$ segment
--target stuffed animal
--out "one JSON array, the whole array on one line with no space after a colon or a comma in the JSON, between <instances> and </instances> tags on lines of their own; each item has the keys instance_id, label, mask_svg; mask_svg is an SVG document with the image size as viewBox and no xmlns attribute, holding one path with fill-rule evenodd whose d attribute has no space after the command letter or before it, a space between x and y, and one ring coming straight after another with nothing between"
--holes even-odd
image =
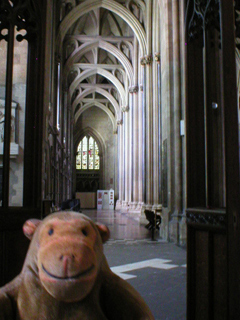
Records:
<instances>
[{"instance_id":1,"label":"stuffed animal","mask_svg":"<svg viewBox=\"0 0 240 320\"><path fill-rule=\"evenodd\" d=\"M113 273L110 269L103 252L103 243L109 239L109 231L107 227L100 224L96 224L85 215L74 212L63 211L49 215L42 221L33 219L26 221L23 227L24 233L31 241L27 255L21 273L11 282L0 288L0 320L7 320L127 320L151 320L155 318L142 298L131 285Z\"/></svg>"}]
</instances>

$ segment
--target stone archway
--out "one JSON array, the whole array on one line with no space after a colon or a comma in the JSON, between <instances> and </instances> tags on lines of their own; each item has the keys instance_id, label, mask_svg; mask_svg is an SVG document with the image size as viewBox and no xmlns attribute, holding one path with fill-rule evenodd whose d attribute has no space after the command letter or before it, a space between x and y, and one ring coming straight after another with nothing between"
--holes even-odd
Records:
<instances>
[{"instance_id":1,"label":"stone archway","mask_svg":"<svg viewBox=\"0 0 240 320\"><path fill-rule=\"evenodd\" d=\"M88 163L86 169L81 168L77 168L75 160L74 175L74 187L76 198L80 199L82 208L96 208L96 198L97 190L103 188L104 182L105 160L105 154L106 146L103 139L97 130L90 127L87 127L80 131L81 132L76 132L74 142L75 140L74 147L76 159L78 153L77 151L79 144L87 141L87 151L86 157L89 158L89 151L90 149L89 142L92 138L98 150L97 154L99 158L99 167L95 167L90 168ZM95 153L95 148L90 151ZM86 153L82 149L81 153Z\"/></svg>"},{"instance_id":2,"label":"stone archway","mask_svg":"<svg viewBox=\"0 0 240 320\"><path fill-rule=\"evenodd\" d=\"M105 167L104 161L105 155L105 151L106 147L103 139L99 133L95 129L88 127L76 133L75 137L75 141L74 145L75 155L77 155L77 149L79 144L84 137L92 137L97 144L99 152L98 151L100 165L98 170L89 170L88 168L85 170L77 170L75 165L75 190L78 192L96 192L98 188L102 188L104 181L103 175Z\"/></svg>"}]
</instances>

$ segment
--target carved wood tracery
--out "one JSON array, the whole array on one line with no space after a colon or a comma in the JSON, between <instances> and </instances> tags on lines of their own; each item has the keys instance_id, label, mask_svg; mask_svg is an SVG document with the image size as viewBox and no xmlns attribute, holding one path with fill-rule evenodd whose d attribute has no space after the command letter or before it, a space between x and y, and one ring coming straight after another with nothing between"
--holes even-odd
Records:
<instances>
[{"instance_id":1,"label":"carved wood tracery","mask_svg":"<svg viewBox=\"0 0 240 320\"><path fill-rule=\"evenodd\" d=\"M190 17L187 27L188 33L188 37L190 40L200 36L204 30L211 28L215 28L220 29L219 10L219 0L195 0L193 1L188 1L188 9L187 16Z\"/></svg>"},{"instance_id":2,"label":"carved wood tracery","mask_svg":"<svg viewBox=\"0 0 240 320\"><path fill-rule=\"evenodd\" d=\"M38 34L39 28L38 19L36 18L36 14L34 10L33 11L34 6L32 0L14 0L10 1L4 0L0 2L0 22L1 20L0 29L1 33L0 34L0 40L4 39L8 42L9 37L8 33L3 35L2 31L5 29L9 29L10 23L16 26L18 31L22 30L26 30L26 35L20 35L22 34L17 35L17 41L21 41L24 39L30 41L35 38Z\"/></svg>"}]
</instances>

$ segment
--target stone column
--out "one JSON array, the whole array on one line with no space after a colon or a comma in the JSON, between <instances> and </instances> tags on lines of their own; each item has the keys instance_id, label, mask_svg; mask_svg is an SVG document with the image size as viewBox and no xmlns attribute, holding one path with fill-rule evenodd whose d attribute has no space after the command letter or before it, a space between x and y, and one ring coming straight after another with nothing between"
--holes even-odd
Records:
<instances>
[{"instance_id":1,"label":"stone column","mask_svg":"<svg viewBox=\"0 0 240 320\"><path fill-rule=\"evenodd\" d=\"M123 139L124 157L124 162L123 166L124 170L124 192L123 205L122 207L124 211L127 211L128 209L128 205L130 200L129 197L129 171L130 167L129 160L129 114L128 110L129 111L128 107L122 107L123 117L123 127L124 135Z\"/></svg>"},{"instance_id":2,"label":"stone column","mask_svg":"<svg viewBox=\"0 0 240 320\"><path fill-rule=\"evenodd\" d=\"M153 90L152 67L152 63L153 59L152 54L152 35L153 37L152 28L152 21L153 17L152 10L153 1L147 1L146 4L147 13L146 14L146 26L147 24L146 30L147 50L146 54L144 58L146 66L146 116L146 166L146 204L149 209L153 208L152 207L153 201L153 133Z\"/></svg>"},{"instance_id":3,"label":"stone column","mask_svg":"<svg viewBox=\"0 0 240 320\"><path fill-rule=\"evenodd\" d=\"M146 74L145 91L146 95L145 104L145 111L146 109L145 116L145 156L146 161L145 174L145 195L146 193L145 199L146 207L150 209L152 208L153 196L153 156L152 158L153 152L153 115L152 110L153 112L152 103L153 105L152 96L152 56L148 55L143 58L141 63L145 65Z\"/></svg>"},{"instance_id":4,"label":"stone column","mask_svg":"<svg viewBox=\"0 0 240 320\"><path fill-rule=\"evenodd\" d=\"M138 93L139 89L138 84L138 53L139 47L138 42L136 36L134 39L134 57L133 61L134 77L134 86L129 88L129 91L132 97L132 102L133 114L132 112L133 119L132 123L133 127L133 156L132 160L133 168L132 174L133 172L132 180L133 184L132 186L133 190L132 197L132 202L131 209L132 211L136 211L137 206L138 202L139 186L139 175L138 177L139 160L140 160L138 155L139 145L139 124L138 117L139 113L138 98Z\"/></svg>"},{"instance_id":5,"label":"stone column","mask_svg":"<svg viewBox=\"0 0 240 320\"><path fill-rule=\"evenodd\" d=\"M137 153L138 149L138 112L137 99L138 86L134 86L129 88L129 91L131 99L131 105L130 109L131 115L131 124L130 122L131 128L130 132L131 136L131 143L130 148L132 157L131 158L131 182L130 180L131 188L131 197L130 210L133 211L136 209L137 203L137 198L136 200L137 195L138 175L137 177L138 161Z\"/></svg>"},{"instance_id":6,"label":"stone column","mask_svg":"<svg viewBox=\"0 0 240 320\"><path fill-rule=\"evenodd\" d=\"M62 167L63 173L63 182L62 187L63 191L63 195L62 195L64 199L67 199L68 194L67 193L68 178L66 175L67 171L66 169L68 164L67 149L68 144L67 135L67 128L68 122L67 124L68 118L68 101L67 103L68 94L67 92L68 88L64 88L63 97L64 98L63 105L64 112L62 122L63 134L62 138L63 150L62 154L63 156L62 162L63 160L63 169Z\"/></svg>"},{"instance_id":7,"label":"stone column","mask_svg":"<svg viewBox=\"0 0 240 320\"><path fill-rule=\"evenodd\" d=\"M141 66L138 70L140 82L138 98L138 129L139 129L138 133L138 137L136 137L138 140L138 146L139 146L137 154L138 160L138 168L137 172L138 176L138 198L137 211L140 213L144 202L144 192L143 192L145 184L145 153L144 149L145 143L145 118L143 117L145 113L144 92L143 86L144 82L145 73L145 69L144 65L141 65Z\"/></svg>"},{"instance_id":8,"label":"stone column","mask_svg":"<svg viewBox=\"0 0 240 320\"><path fill-rule=\"evenodd\" d=\"M179 215L182 210L182 158L181 147L182 149L180 131L181 109L181 95L180 88L181 84L180 71L180 54L179 31L179 0L172 0L172 17L173 39L173 69L174 91L174 107L173 111L174 121L174 182L174 211L171 216L170 227L170 240L177 243L179 242Z\"/></svg>"},{"instance_id":9,"label":"stone column","mask_svg":"<svg viewBox=\"0 0 240 320\"><path fill-rule=\"evenodd\" d=\"M172 106L174 105L173 98L172 81L169 80L173 79L172 71L173 73L172 50L172 28L168 27L172 25L172 9L171 4L172 0L159 1L160 9L160 43L161 65L161 93L162 97L161 102L161 111L162 125L161 129L162 139L162 170L161 174L162 180L162 221L160 231L160 235L165 239L169 240L169 222L172 211L172 204L171 199L175 197L172 193L172 181L174 180L172 168L172 151L174 151L174 145L172 141L172 133L173 131L171 119L172 113Z\"/></svg>"},{"instance_id":10,"label":"stone column","mask_svg":"<svg viewBox=\"0 0 240 320\"><path fill-rule=\"evenodd\" d=\"M72 166L71 159L72 161L71 154L71 138L72 140L71 133L71 108L68 104L67 109L67 128L66 139L67 143L66 148L68 157L67 162L68 170L68 174L69 180L68 178L67 193L67 198L69 199L72 195Z\"/></svg>"},{"instance_id":11,"label":"stone column","mask_svg":"<svg viewBox=\"0 0 240 320\"><path fill-rule=\"evenodd\" d=\"M185 33L185 0L180 0L179 8L180 28L180 34L181 36L180 41L181 47L180 45L181 67L181 92L185 93L186 89L186 83L185 78L187 73L186 70L186 56ZM186 206L186 174L182 174L182 199L183 197L182 206L182 213L181 218L179 224L179 245L186 245L186 235L187 231L186 224L186 214L185 210ZM185 132L183 132L181 137L182 141L182 171L185 172L186 170L186 155L186 145ZM186 95L182 94L181 98L182 106L182 112L181 119L185 118Z\"/></svg>"},{"instance_id":12,"label":"stone column","mask_svg":"<svg viewBox=\"0 0 240 320\"><path fill-rule=\"evenodd\" d=\"M135 210L137 206L138 201L139 187L139 177L138 173L139 167L139 154L138 156L139 148L139 123L138 118L139 114L138 105L138 90L139 90L138 86L134 86L129 89L130 92L132 96L133 102L133 160L132 158L133 164L133 198L132 209Z\"/></svg>"},{"instance_id":13,"label":"stone column","mask_svg":"<svg viewBox=\"0 0 240 320\"><path fill-rule=\"evenodd\" d=\"M72 165L71 166L72 170L71 174L71 180L72 178L71 184L70 193L72 197L73 190L76 190L76 164L75 166L76 160L76 151L74 148L74 124L75 122L73 110L70 104L69 110L69 117L70 125L69 129L70 133L70 142L69 147L71 156L71 160L70 161ZM70 101L68 102L70 103Z\"/></svg>"},{"instance_id":14,"label":"stone column","mask_svg":"<svg viewBox=\"0 0 240 320\"><path fill-rule=\"evenodd\" d=\"M160 52L159 54L160 46L160 28L159 9L158 2L155 0L153 2L154 7L152 23L153 25L153 50L154 54L153 67L153 209L161 209L160 189L161 161L160 153L161 147L161 123L160 119L161 115L161 106L160 102L161 98L161 86L160 59Z\"/></svg>"},{"instance_id":15,"label":"stone column","mask_svg":"<svg viewBox=\"0 0 240 320\"><path fill-rule=\"evenodd\" d=\"M142 93L141 98L142 107L140 120L141 122L141 133L142 131L141 140L141 144L142 148L141 148L139 156L141 160L141 168L140 166L141 172L141 199L141 203L144 205L146 202L146 66L144 58L141 59L142 71L142 89L141 87Z\"/></svg>"},{"instance_id":16,"label":"stone column","mask_svg":"<svg viewBox=\"0 0 240 320\"><path fill-rule=\"evenodd\" d=\"M118 180L119 186L118 184L119 198L116 204L116 210L121 210L122 206L123 199L124 183L124 171L123 162L124 164L123 157L123 125L122 127L123 122L124 121L120 120L117 122L118 128Z\"/></svg>"},{"instance_id":17,"label":"stone column","mask_svg":"<svg viewBox=\"0 0 240 320\"><path fill-rule=\"evenodd\" d=\"M128 172L127 176L128 182L128 209L131 209L132 207L133 191L133 97L131 93L129 96L129 100L128 119L128 165Z\"/></svg>"},{"instance_id":18,"label":"stone column","mask_svg":"<svg viewBox=\"0 0 240 320\"><path fill-rule=\"evenodd\" d=\"M160 54L156 53L154 57L154 74L153 81L155 90L153 95L154 99L153 104L153 209L161 209L160 188L160 183L161 179L160 177L161 173L160 168L161 170L161 159L160 155L161 143L161 123L160 119L161 115L160 96L160 76L161 78L160 69Z\"/></svg>"}]
</instances>

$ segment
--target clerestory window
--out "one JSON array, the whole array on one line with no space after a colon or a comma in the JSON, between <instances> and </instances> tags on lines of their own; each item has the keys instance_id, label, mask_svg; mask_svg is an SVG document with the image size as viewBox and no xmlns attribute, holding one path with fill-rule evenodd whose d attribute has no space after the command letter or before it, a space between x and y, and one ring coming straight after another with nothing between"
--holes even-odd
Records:
<instances>
[{"instance_id":1,"label":"clerestory window","mask_svg":"<svg viewBox=\"0 0 240 320\"><path fill-rule=\"evenodd\" d=\"M93 138L92 136L84 136L84 137L80 142L77 149L76 164L76 169L79 170L99 170L100 168L99 148L97 143Z\"/></svg>"}]
</instances>

